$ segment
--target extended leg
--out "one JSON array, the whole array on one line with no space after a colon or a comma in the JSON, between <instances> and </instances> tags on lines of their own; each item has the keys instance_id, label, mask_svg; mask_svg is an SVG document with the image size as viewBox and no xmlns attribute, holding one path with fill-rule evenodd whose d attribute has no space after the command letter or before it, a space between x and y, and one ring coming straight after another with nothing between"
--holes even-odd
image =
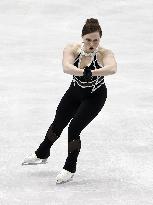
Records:
<instances>
[{"instance_id":1,"label":"extended leg","mask_svg":"<svg viewBox=\"0 0 153 205\"><path fill-rule=\"evenodd\" d=\"M78 102L74 96L75 95L72 88L69 88L64 95L61 100L57 108L56 113L54 120L48 130L45 137L44 141L40 144L39 148L35 151L35 153L37 156L37 157L42 159L47 158L50 156L50 149L53 144L60 136L63 130L67 125L70 121L76 112L80 104L80 102Z\"/></svg>"}]
</instances>

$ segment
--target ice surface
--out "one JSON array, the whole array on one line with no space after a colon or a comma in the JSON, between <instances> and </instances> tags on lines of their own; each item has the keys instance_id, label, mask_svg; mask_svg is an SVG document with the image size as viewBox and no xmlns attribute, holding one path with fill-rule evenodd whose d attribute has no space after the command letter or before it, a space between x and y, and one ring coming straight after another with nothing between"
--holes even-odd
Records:
<instances>
[{"instance_id":1,"label":"ice surface","mask_svg":"<svg viewBox=\"0 0 153 205\"><path fill-rule=\"evenodd\" d=\"M67 0L60 1L22 0L1 0L0 6L0 113L0 189L0 205L79 205L153 205L153 199L153 81L153 40L152 36L153 32L152 24L153 20L153 4L151 0L146 1L138 0L133 1L127 0L90 1L84 0L73 1ZM99 115L81 132L82 148L78 158L77 171L72 182L60 185L55 185L55 177L63 167L67 154L67 128L65 128L61 136L51 149L51 155L47 164L34 166L21 166L23 159L37 149L54 117L58 103L72 80L72 76L64 73L62 66L62 54L64 46L68 43L81 41L81 31L87 17L98 18L103 30L103 36L101 40L101 45L112 50L115 55L118 65L118 72L114 75L105 76L105 82L107 86L108 97L104 107Z\"/></svg>"}]
</instances>

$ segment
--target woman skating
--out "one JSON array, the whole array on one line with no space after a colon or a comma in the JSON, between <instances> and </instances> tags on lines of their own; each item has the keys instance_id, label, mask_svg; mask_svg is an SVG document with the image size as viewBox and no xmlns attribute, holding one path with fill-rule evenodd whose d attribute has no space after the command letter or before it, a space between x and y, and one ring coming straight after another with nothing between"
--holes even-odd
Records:
<instances>
[{"instance_id":1,"label":"woman skating","mask_svg":"<svg viewBox=\"0 0 153 205\"><path fill-rule=\"evenodd\" d=\"M62 64L64 73L68 74L73 75L72 81L68 89L65 93L60 102L56 110L56 114L54 119L49 128L43 141L35 152L35 153L27 157L22 164L25 165L45 163L47 162L47 159L50 155L50 148L54 143L60 136L63 130L69 123L68 130L68 155L62 170L56 177L56 183L61 183L66 182L72 180L75 172L76 172L77 162L78 157L81 147L81 142L80 135L82 130L96 117L103 107L107 98L107 88L104 81L104 76L109 75L115 74L117 70L117 63L114 56L113 52L109 49L104 48L99 45L102 34L101 28L97 19L92 18L87 20L82 30L82 43L75 43L69 44L64 48Z\"/></svg>"}]
</instances>

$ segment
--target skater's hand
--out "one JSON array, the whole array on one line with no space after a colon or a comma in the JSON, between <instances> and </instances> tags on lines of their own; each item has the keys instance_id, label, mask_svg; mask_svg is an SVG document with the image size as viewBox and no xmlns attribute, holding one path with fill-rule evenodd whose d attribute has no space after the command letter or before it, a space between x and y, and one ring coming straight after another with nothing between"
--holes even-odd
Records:
<instances>
[{"instance_id":1,"label":"skater's hand","mask_svg":"<svg viewBox=\"0 0 153 205\"><path fill-rule=\"evenodd\" d=\"M83 77L85 81L89 81L91 79L92 75L91 69L87 66L84 68L83 75Z\"/></svg>"}]
</instances>

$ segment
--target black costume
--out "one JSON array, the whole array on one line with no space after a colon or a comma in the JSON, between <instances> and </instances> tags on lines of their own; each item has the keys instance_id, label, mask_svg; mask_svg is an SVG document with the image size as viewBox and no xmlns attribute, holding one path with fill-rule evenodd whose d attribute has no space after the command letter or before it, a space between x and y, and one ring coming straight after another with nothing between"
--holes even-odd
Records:
<instances>
[{"instance_id":1,"label":"black costume","mask_svg":"<svg viewBox=\"0 0 153 205\"><path fill-rule=\"evenodd\" d=\"M69 123L68 130L68 156L66 160L65 164L63 168L73 173L76 172L77 157L78 157L81 147L80 133L98 114L101 110L105 103L107 96L107 88L104 82L104 76L92 76L89 82L84 81L84 76L73 76L72 81L68 89L65 93L60 102L57 108L55 117L47 132L44 140L39 147L35 152L38 158L44 159L50 157L50 149L53 144L60 136L63 130ZM96 52L88 67L92 69L103 67L97 60L97 52ZM81 57L81 51L75 60L74 65L77 67L81 67L77 65L79 65Z\"/></svg>"}]
</instances>

